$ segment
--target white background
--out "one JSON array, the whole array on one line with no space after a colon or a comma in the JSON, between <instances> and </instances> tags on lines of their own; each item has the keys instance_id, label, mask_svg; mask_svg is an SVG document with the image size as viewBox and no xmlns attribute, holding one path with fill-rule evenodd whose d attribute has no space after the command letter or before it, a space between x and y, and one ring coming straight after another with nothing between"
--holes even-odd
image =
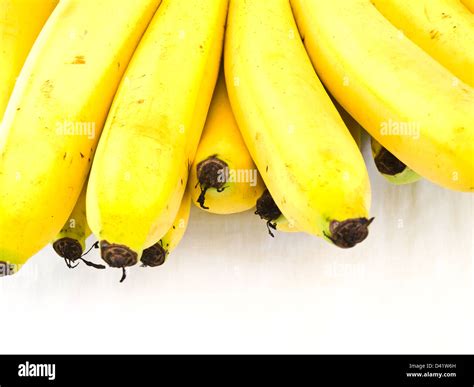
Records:
<instances>
[{"instance_id":1,"label":"white background","mask_svg":"<svg viewBox=\"0 0 474 387\"><path fill-rule=\"evenodd\" d=\"M70 271L49 247L29 261L17 275L0 279L0 353L252 353L271 352L352 353L473 353L473 313L474 202L471 194L451 192L424 181L413 185L400 187L392 186L376 173L366 148L366 158L373 186L373 214L376 218L367 241L346 252L308 235L277 234L275 240L269 237L264 223L251 213L225 217L209 215L193 208L191 223L185 238L164 267L154 269L133 268L124 284L119 284L121 273L117 270L96 271L83 266ZM97 262L99 256L88 256Z\"/></svg>"}]
</instances>

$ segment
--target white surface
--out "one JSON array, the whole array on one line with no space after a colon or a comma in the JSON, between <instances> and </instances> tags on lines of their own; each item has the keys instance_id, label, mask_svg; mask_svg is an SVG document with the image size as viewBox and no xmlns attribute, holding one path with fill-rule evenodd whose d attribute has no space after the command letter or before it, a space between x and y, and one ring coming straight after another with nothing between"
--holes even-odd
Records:
<instances>
[{"instance_id":1,"label":"white surface","mask_svg":"<svg viewBox=\"0 0 474 387\"><path fill-rule=\"evenodd\" d=\"M368 163L373 187L373 214L376 218L367 240L359 247L343 251L311 236L278 234L274 240L268 236L265 225L250 213L226 217L208 215L194 208L191 224L185 239L163 268L130 270L126 283L118 284L121 274L118 270L95 271L82 265L75 270L68 270L49 248L35 257L15 276L0 279L0 327L3 332L0 347L1 353L172 353L245 352L380 353L473 353L473 262L474 250L473 195L448 191L425 182L403 187L392 186L378 176L370 159Z\"/></svg>"}]
</instances>

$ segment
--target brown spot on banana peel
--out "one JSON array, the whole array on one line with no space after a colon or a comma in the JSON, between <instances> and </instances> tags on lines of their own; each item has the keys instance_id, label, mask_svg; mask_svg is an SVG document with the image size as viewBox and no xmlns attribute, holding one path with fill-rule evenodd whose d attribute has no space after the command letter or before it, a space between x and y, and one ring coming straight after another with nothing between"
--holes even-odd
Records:
<instances>
[{"instance_id":1,"label":"brown spot on banana peel","mask_svg":"<svg viewBox=\"0 0 474 387\"><path fill-rule=\"evenodd\" d=\"M141 259L143 266L148 267L156 267L160 266L164 264L169 253L162 245L161 241L154 245L149 248L144 250Z\"/></svg>"},{"instance_id":2,"label":"brown spot on banana peel","mask_svg":"<svg viewBox=\"0 0 474 387\"><path fill-rule=\"evenodd\" d=\"M205 206L205 197L207 190L213 188L220 192L221 192L225 189L225 185L228 179L228 164L216 157L218 155L213 155L202 161L196 166L198 185L200 186L201 192L197 201L203 209L210 209Z\"/></svg>"},{"instance_id":3,"label":"brown spot on banana peel","mask_svg":"<svg viewBox=\"0 0 474 387\"><path fill-rule=\"evenodd\" d=\"M81 65L86 64L86 61L84 56L82 55L79 55L75 56L71 63L72 64L77 65Z\"/></svg>"},{"instance_id":4,"label":"brown spot on banana peel","mask_svg":"<svg viewBox=\"0 0 474 387\"><path fill-rule=\"evenodd\" d=\"M384 147L381 147L377 153L374 158L375 164L380 173L391 176L397 175L403 172L407 167L406 165Z\"/></svg>"},{"instance_id":5,"label":"brown spot on banana peel","mask_svg":"<svg viewBox=\"0 0 474 387\"><path fill-rule=\"evenodd\" d=\"M431 30L430 33L430 37L432 40L437 39L441 36L440 32L436 30Z\"/></svg>"},{"instance_id":6,"label":"brown spot on banana peel","mask_svg":"<svg viewBox=\"0 0 474 387\"><path fill-rule=\"evenodd\" d=\"M365 218L357 218L353 219L348 219L344 221L330 221L329 227L330 235L323 233L327 238L337 246L343 248L351 248L366 239L369 233L368 226L373 222L374 218L369 219Z\"/></svg>"},{"instance_id":7,"label":"brown spot on banana peel","mask_svg":"<svg viewBox=\"0 0 474 387\"><path fill-rule=\"evenodd\" d=\"M276 230L275 220L279 218L282 214L280 210L276 204L268 189L267 188L257 201L256 206L256 210L255 214L260 216L260 218L267 221L267 228L270 235L274 238L274 235L270 229Z\"/></svg>"},{"instance_id":8,"label":"brown spot on banana peel","mask_svg":"<svg viewBox=\"0 0 474 387\"><path fill-rule=\"evenodd\" d=\"M50 80L46 80L41 86L40 90L43 95L46 99L49 99L54 89L54 85L53 84Z\"/></svg>"}]
</instances>

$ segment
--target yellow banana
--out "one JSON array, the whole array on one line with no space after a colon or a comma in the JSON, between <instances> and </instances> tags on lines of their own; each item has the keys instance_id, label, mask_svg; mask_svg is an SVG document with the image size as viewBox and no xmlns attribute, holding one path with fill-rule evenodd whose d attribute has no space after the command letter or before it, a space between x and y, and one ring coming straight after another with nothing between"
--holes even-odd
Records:
<instances>
[{"instance_id":1,"label":"yellow banana","mask_svg":"<svg viewBox=\"0 0 474 387\"><path fill-rule=\"evenodd\" d=\"M87 238L92 234L87 222L86 209L86 195L87 185L85 185L77 202L69 218L59 233L55 238L52 243L53 248L58 255L65 260L66 263L69 268L73 268L77 266L77 264L73 265L77 260L81 260L87 265L99 269L105 269L105 266L95 264L83 258L87 253L85 251ZM97 242L89 251L98 246Z\"/></svg>"},{"instance_id":2,"label":"yellow banana","mask_svg":"<svg viewBox=\"0 0 474 387\"><path fill-rule=\"evenodd\" d=\"M288 0L247 1L243 0L232 0L230 6L225 49L225 67L228 90L232 107L247 146L275 202L287 219L302 231L325 237L340 247L351 247L365 239L368 235L370 192L369 180L361 153L316 75L299 37Z\"/></svg>"},{"instance_id":3,"label":"yellow banana","mask_svg":"<svg viewBox=\"0 0 474 387\"><path fill-rule=\"evenodd\" d=\"M22 68L28 54L44 24L56 6L59 0L2 0L0 3L0 122L1 120L17 78Z\"/></svg>"},{"instance_id":4,"label":"yellow banana","mask_svg":"<svg viewBox=\"0 0 474 387\"><path fill-rule=\"evenodd\" d=\"M92 170L87 197L87 208L89 225L100 241L102 257L110 266L120 268L136 264L144 249L153 245L169 230L178 211L187 182L188 168L192 164L208 111L218 74L228 2L224 0L203 0L196 2L185 0L164 0L136 51L116 96L99 145Z\"/></svg>"},{"instance_id":5,"label":"yellow banana","mask_svg":"<svg viewBox=\"0 0 474 387\"><path fill-rule=\"evenodd\" d=\"M248 151L234 117L228 97L223 73L221 72L213 97L205 126L190 174L190 188L192 192L192 200L197 206L212 213L221 214L231 214L245 211L254 207L257 199L264 192L264 184Z\"/></svg>"},{"instance_id":6,"label":"yellow banana","mask_svg":"<svg viewBox=\"0 0 474 387\"><path fill-rule=\"evenodd\" d=\"M471 13L474 13L474 0L461 0L462 3L469 9Z\"/></svg>"},{"instance_id":7,"label":"yellow banana","mask_svg":"<svg viewBox=\"0 0 474 387\"><path fill-rule=\"evenodd\" d=\"M87 177L98 138L120 79L137 44L159 4L159 0L139 0L132 2L121 2L119 7L115 0L64 0L59 3L37 40L27 60L19 78L4 116L0 129L0 261L22 263L50 242L61 229L72 211Z\"/></svg>"},{"instance_id":8,"label":"yellow banana","mask_svg":"<svg viewBox=\"0 0 474 387\"><path fill-rule=\"evenodd\" d=\"M438 184L455 190L474 191L474 89L461 81L453 83L453 75L407 38L378 12L370 0L291 0L300 31L318 74L330 91L346 110L381 144L406 165L422 176Z\"/></svg>"},{"instance_id":9,"label":"yellow banana","mask_svg":"<svg viewBox=\"0 0 474 387\"><path fill-rule=\"evenodd\" d=\"M384 177L390 182L397 185L411 184L418 181L422 178L398 159L372 137L371 138L371 147L373 159L378 171Z\"/></svg>"},{"instance_id":10,"label":"yellow banana","mask_svg":"<svg viewBox=\"0 0 474 387\"><path fill-rule=\"evenodd\" d=\"M399 160L385 148L377 142L374 138L369 136L371 141L372 156L375 164L380 174L390 182L399 185L414 183L422 178ZM362 144L362 133L363 129L357 121L332 97L332 100L336 107L359 147L361 150Z\"/></svg>"},{"instance_id":11,"label":"yellow banana","mask_svg":"<svg viewBox=\"0 0 474 387\"><path fill-rule=\"evenodd\" d=\"M474 88L474 19L469 11L457 0L418 0L414 1L398 0L370 0L384 16L410 39L460 79Z\"/></svg>"},{"instance_id":12,"label":"yellow banana","mask_svg":"<svg viewBox=\"0 0 474 387\"><path fill-rule=\"evenodd\" d=\"M165 262L169 254L176 248L183 237L188 226L191 206L191 196L189 192L189 187L185 192L179 210L171 227L167 233L154 245L144 250L141 259L144 266L154 267L163 265Z\"/></svg>"},{"instance_id":13,"label":"yellow banana","mask_svg":"<svg viewBox=\"0 0 474 387\"><path fill-rule=\"evenodd\" d=\"M86 247L86 239L92 234L87 222L86 211L86 192L87 186L85 186L82 191L78 200L71 214L63 227L53 241L53 247L57 254L68 261L74 262L82 256Z\"/></svg>"}]
</instances>

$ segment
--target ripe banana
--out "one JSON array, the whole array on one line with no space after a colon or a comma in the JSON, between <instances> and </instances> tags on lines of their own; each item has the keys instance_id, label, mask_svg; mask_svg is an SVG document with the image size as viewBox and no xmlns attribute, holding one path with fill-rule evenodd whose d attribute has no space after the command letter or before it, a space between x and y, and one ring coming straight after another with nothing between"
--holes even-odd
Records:
<instances>
[{"instance_id":1,"label":"ripe banana","mask_svg":"<svg viewBox=\"0 0 474 387\"><path fill-rule=\"evenodd\" d=\"M191 195L189 192L190 186L185 192L177 215L172 225L167 233L154 245L144 250L140 260L144 266L155 267L160 266L164 264L168 256L178 245L184 236L185 233L188 226L191 206Z\"/></svg>"},{"instance_id":2,"label":"ripe banana","mask_svg":"<svg viewBox=\"0 0 474 387\"><path fill-rule=\"evenodd\" d=\"M474 13L474 0L461 0L462 3L469 9L471 13Z\"/></svg>"},{"instance_id":3,"label":"ripe banana","mask_svg":"<svg viewBox=\"0 0 474 387\"><path fill-rule=\"evenodd\" d=\"M87 222L86 211L86 195L87 185L85 185L77 202L68 220L65 224L60 232L52 242L53 248L58 255L65 260L66 264L69 268L75 268L78 264L73 264L78 260L80 260L88 266L98 269L105 269L105 266L96 264L84 259L84 256L91 250L98 247L97 243L86 252L85 251L87 238L92 234Z\"/></svg>"},{"instance_id":4,"label":"ripe banana","mask_svg":"<svg viewBox=\"0 0 474 387\"><path fill-rule=\"evenodd\" d=\"M351 247L365 239L368 235L370 192L369 180L361 153L316 75L299 37L288 0L247 1L233 0L230 6L225 51L225 67L228 90L232 107L247 146L275 202L287 219L302 231L325 237L339 247Z\"/></svg>"},{"instance_id":5,"label":"ripe banana","mask_svg":"<svg viewBox=\"0 0 474 387\"><path fill-rule=\"evenodd\" d=\"M59 0L2 0L0 3L0 122L1 120L17 78L29 53L32 46L46 21L56 6Z\"/></svg>"},{"instance_id":6,"label":"ripe banana","mask_svg":"<svg viewBox=\"0 0 474 387\"><path fill-rule=\"evenodd\" d=\"M421 179L421 177L399 160L385 148L377 142L374 138L369 136L371 140L372 157L379 172L389 181L394 184L399 185L413 183ZM360 149L362 148L362 135L363 129L357 121L331 96L331 98L343 120L354 138Z\"/></svg>"},{"instance_id":7,"label":"ripe banana","mask_svg":"<svg viewBox=\"0 0 474 387\"><path fill-rule=\"evenodd\" d=\"M330 91L347 111L380 143L405 164L422 176L438 184L458 191L474 191L474 89L461 81L453 83L453 75L407 38L377 11L369 0L291 0L300 31L318 74Z\"/></svg>"},{"instance_id":8,"label":"ripe banana","mask_svg":"<svg viewBox=\"0 0 474 387\"><path fill-rule=\"evenodd\" d=\"M121 2L119 7L115 0L64 0L59 3L38 38L27 60L15 87L0 128L0 261L22 263L50 242L61 229L72 211L87 177L98 138L118 84L137 44L159 4L159 0L139 0L132 2Z\"/></svg>"},{"instance_id":9,"label":"ripe banana","mask_svg":"<svg viewBox=\"0 0 474 387\"><path fill-rule=\"evenodd\" d=\"M418 181L422 178L398 159L372 137L371 138L371 147L373 159L377 169L383 177L393 184L399 185L410 184Z\"/></svg>"},{"instance_id":10,"label":"ripe banana","mask_svg":"<svg viewBox=\"0 0 474 387\"><path fill-rule=\"evenodd\" d=\"M85 186L82 191L78 200L71 214L62 229L54 239L52 245L57 254L68 262L73 262L82 257L86 247L86 239L92 234L87 222L86 211L86 192L87 186Z\"/></svg>"},{"instance_id":11,"label":"ripe banana","mask_svg":"<svg viewBox=\"0 0 474 387\"><path fill-rule=\"evenodd\" d=\"M186 187L189 167L193 161L206 118L218 74L228 0L202 0L196 3L185 0L164 0L135 53L116 96L99 145L92 170L87 197L87 208L89 225L100 241L102 258L112 267L122 268L136 264L144 249L153 245L169 230L176 216Z\"/></svg>"},{"instance_id":12,"label":"ripe banana","mask_svg":"<svg viewBox=\"0 0 474 387\"><path fill-rule=\"evenodd\" d=\"M231 214L246 211L254 207L256 201L264 191L264 184L248 151L236 122L229 101L223 72L221 73L218 80L202 136L190 174L190 188L192 192L192 201L199 207L212 213L221 214Z\"/></svg>"},{"instance_id":13,"label":"ripe banana","mask_svg":"<svg viewBox=\"0 0 474 387\"><path fill-rule=\"evenodd\" d=\"M416 1L396 0L370 0L384 16L410 39L460 79L474 88L474 19L469 11L457 0L420 0Z\"/></svg>"}]
</instances>

